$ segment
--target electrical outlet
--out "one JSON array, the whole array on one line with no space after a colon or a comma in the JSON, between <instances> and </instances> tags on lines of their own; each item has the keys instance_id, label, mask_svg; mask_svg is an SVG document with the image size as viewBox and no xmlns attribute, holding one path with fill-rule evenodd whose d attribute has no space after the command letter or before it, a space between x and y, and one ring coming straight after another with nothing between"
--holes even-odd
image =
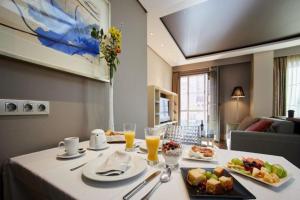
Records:
<instances>
[{"instance_id":1,"label":"electrical outlet","mask_svg":"<svg viewBox=\"0 0 300 200\"><path fill-rule=\"evenodd\" d=\"M26 112L33 112L33 110L34 108L32 103L27 103L23 104L23 111Z\"/></svg>"},{"instance_id":2,"label":"electrical outlet","mask_svg":"<svg viewBox=\"0 0 300 200\"><path fill-rule=\"evenodd\" d=\"M49 113L49 102L37 102L36 106L37 112L42 113Z\"/></svg>"},{"instance_id":3,"label":"electrical outlet","mask_svg":"<svg viewBox=\"0 0 300 200\"><path fill-rule=\"evenodd\" d=\"M48 115L50 112L50 106L48 101L25 100L5 99L0 99L0 115Z\"/></svg>"},{"instance_id":4,"label":"electrical outlet","mask_svg":"<svg viewBox=\"0 0 300 200\"><path fill-rule=\"evenodd\" d=\"M5 112L9 112L10 113L19 111L18 110L18 105L16 103L10 102L6 102L5 105Z\"/></svg>"}]
</instances>

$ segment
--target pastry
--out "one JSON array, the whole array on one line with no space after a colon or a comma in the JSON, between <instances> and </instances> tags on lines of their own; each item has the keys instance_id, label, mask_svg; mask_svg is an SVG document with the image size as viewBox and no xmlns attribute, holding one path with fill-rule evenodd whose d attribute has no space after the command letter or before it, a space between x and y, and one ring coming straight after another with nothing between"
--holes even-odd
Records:
<instances>
[{"instance_id":1,"label":"pastry","mask_svg":"<svg viewBox=\"0 0 300 200\"><path fill-rule=\"evenodd\" d=\"M233 181L232 177L229 177L221 176L219 179L220 182L222 187L225 191L228 191L233 189Z\"/></svg>"},{"instance_id":2,"label":"pastry","mask_svg":"<svg viewBox=\"0 0 300 200\"><path fill-rule=\"evenodd\" d=\"M207 193L216 195L219 194L223 194L224 192L222 185L221 187L221 182L215 179L212 178L210 179L206 182L206 191Z\"/></svg>"},{"instance_id":3,"label":"pastry","mask_svg":"<svg viewBox=\"0 0 300 200\"><path fill-rule=\"evenodd\" d=\"M119 132L115 132L111 130L107 130L105 133L106 136L112 136L121 135L121 133Z\"/></svg>"},{"instance_id":4,"label":"pastry","mask_svg":"<svg viewBox=\"0 0 300 200\"><path fill-rule=\"evenodd\" d=\"M196 145L192 146L190 151L189 154L192 157L200 158L205 157L213 157L214 153L212 149L206 147L196 146L194 146Z\"/></svg>"},{"instance_id":5,"label":"pastry","mask_svg":"<svg viewBox=\"0 0 300 200\"><path fill-rule=\"evenodd\" d=\"M223 172L224 172L224 168L220 167L216 167L214 170L214 174L219 177L222 176Z\"/></svg>"},{"instance_id":6,"label":"pastry","mask_svg":"<svg viewBox=\"0 0 300 200\"><path fill-rule=\"evenodd\" d=\"M200 168L195 168L197 169L192 169L188 171L187 180L190 185L197 186L202 183L203 183L207 180L205 174L205 170Z\"/></svg>"}]
</instances>

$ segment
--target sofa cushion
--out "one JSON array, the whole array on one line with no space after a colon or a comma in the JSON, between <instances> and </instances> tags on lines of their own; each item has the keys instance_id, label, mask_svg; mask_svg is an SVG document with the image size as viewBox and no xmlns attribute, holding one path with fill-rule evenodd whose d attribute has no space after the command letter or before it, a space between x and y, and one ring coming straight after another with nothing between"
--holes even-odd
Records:
<instances>
[{"instance_id":1,"label":"sofa cushion","mask_svg":"<svg viewBox=\"0 0 300 200\"><path fill-rule=\"evenodd\" d=\"M286 134L293 134L294 132L294 123L290 121L281 119L273 118L261 118L267 120L272 120L273 122L271 126L270 127L269 132L279 133Z\"/></svg>"},{"instance_id":2,"label":"sofa cushion","mask_svg":"<svg viewBox=\"0 0 300 200\"><path fill-rule=\"evenodd\" d=\"M294 123L289 121L274 121L271 126L271 128L270 126L272 132L278 133L289 134L293 134L294 132Z\"/></svg>"},{"instance_id":3,"label":"sofa cushion","mask_svg":"<svg viewBox=\"0 0 300 200\"><path fill-rule=\"evenodd\" d=\"M246 130L247 131L251 131L264 132L268 130L272 124L274 122L271 120L266 119L262 119L249 126Z\"/></svg>"},{"instance_id":4,"label":"sofa cushion","mask_svg":"<svg viewBox=\"0 0 300 200\"><path fill-rule=\"evenodd\" d=\"M250 116L246 116L248 117L245 117L239 125L237 129L238 130L244 130L248 128L249 126L253 124L259 120L258 118L254 118Z\"/></svg>"}]
</instances>

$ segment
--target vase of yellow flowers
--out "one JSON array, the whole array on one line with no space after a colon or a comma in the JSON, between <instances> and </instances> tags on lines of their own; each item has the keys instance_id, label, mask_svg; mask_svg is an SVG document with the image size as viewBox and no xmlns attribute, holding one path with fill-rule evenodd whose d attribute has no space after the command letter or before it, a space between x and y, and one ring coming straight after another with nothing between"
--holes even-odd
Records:
<instances>
[{"instance_id":1,"label":"vase of yellow flowers","mask_svg":"<svg viewBox=\"0 0 300 200\"><path fill-rule=\"evenodd\" d=\"M110 27L107 34L104 33L103 29L98 30L100 29L94 28L92 29L91 36L96 39L99 40L100 48L100 59L104 58L109 69L109 78L110 82L109 91L109 129L114 130L113 104L113 80L114 74L117 70L117 65L121 64L120 63L118 56L121 52L121 44L122 36L121 32L118 28L114 27Z\"/></svg>"}]
</instances>

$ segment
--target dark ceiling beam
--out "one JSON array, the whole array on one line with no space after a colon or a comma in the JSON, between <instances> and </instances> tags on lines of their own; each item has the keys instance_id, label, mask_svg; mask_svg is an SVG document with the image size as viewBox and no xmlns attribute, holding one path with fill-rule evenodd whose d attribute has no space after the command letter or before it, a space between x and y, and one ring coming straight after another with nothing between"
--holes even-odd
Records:
<instances>
[{"instance_id":1,"label":"dark ceiling beam","mask_svg":"<svg viewBox=\"0 0 300 200\"><path fill-rule=\"evenodd\" d=\"M137 0L137 1L141 7L144 11L145 13L149 13L148 12L146 9L139 0Z\"/></svg>"},{"instance_id":2,"label":"dark ceiling beam","mask_svg":"<svg viewBox=\"0 0 300 200\"><path fill-rule=\"evenodd\" d=\"M240 46L236 48L232 48L224 49L219 51L215 51L201 54L197 54L189 56L185 56L185 53L184 55L186 59L190 59L200 57L213 55L217 54L224 53L237 50L242 50L244 49L258 47L263 45L267 45L275 43L283 42L295 39L299 39L300 37L300 33L289 36L278 38L277 39L269 40L264 41L255 43L248 45Z\"/></svg>"}]
</instances>

